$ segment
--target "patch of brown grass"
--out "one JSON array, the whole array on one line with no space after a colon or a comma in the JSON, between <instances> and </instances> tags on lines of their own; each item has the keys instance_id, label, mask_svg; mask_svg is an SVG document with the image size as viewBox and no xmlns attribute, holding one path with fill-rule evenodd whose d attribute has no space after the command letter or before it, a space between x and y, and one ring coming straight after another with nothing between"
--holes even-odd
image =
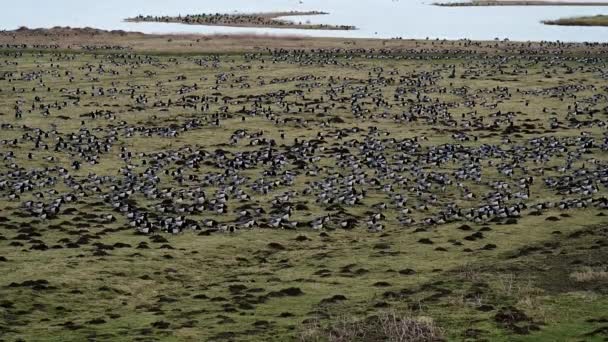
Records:
<instances>
[{"instance_id":1,"label":"patch of brown grass","mask_svg":"<svg viewBox=\"0 0 608 342\"><path fill-rule=\"evenodd\" d=\"M578 282L590 282L597 281L608 280L608 272L605 268L601 269L589 267L585 267L578 271L576 271L570 274L571 278Z\"/></svg>"},{"instance_id":2,"label":"patch of brown grass","mask_svg":"<svg viewBox=\"0 0 608 342\"><path fill-rule=\"evenodd\" d=\"M302 329L300 333L300 341L304 342L321 341L339 342L362 341L385 341L390 342L421 341L438 341L443 340L443 333L441 329L437 327L432 319L427 317L416 317L408 313L397 313L392 311L390 312L383 312L376 316L372 316L362 320L358 320L347 317L343 317L339 319L329 327L324 329L318 321L311 322Z\"/></svg>"}]
</instances>

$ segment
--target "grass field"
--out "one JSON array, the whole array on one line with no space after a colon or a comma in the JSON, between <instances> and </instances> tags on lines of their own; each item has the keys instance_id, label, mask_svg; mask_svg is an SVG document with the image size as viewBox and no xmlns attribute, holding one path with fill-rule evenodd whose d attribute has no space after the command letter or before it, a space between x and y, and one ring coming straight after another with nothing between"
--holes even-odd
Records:
<instances>
[{"instance_id":1,"label":"grass field","mask_svg":"<svg viewBox=\"0 0 608 342\"><path fill-rule=\"evenodd\" d=\"M160 37L126 34L84 36L67 32L46 37L33 33L2 33L0 82L0 340L9 341L292 341L403 341L415 338L386 330L387 317L397 317L397 327L417 327L417 340L480 340L503 341L605 340L608 336L608 234L605 199L608 181L606 56L602 46L493 42L376 41L318 40L315 50L293 50L309 39L280 40L288 46L280 51L270 37L243 44L246 52L231 51L227 38ZM493 214L471 214L483 206L495 207Z\"/></svg>"}]
</instances>

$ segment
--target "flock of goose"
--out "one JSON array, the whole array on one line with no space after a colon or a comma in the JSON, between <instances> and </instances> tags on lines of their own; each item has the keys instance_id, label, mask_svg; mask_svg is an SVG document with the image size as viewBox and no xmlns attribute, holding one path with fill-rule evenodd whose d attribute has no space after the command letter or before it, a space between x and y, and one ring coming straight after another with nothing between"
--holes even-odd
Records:
<instances>
[{"instance_id":1,"label":"flock of goose","mask_svg":"<svg viewBox=\"0 0 608 342\"><path fill-rule=\"evenodd\" d=\"M139 233L232 232L254 229L366 229L373 233L389 229L419 229L453 222L514 223L524 215L539 215L546 211L608 208L607 118L608 108L606 60L591 56L526 55L498 56L467 54L439 55L434 53L396 54L380 50L276 50L234 56L170 57L121 53L95 54L3 52L0 61L0 207L4 213L27 217L41 224L72 217L76 210L86 211L101 223L127 225Z\"/></svg>"},{"instance_id":2,"label":"flock of goose","mask_svg":"<svg viewBox=\"0 0 608 342\"><path fill-rule=\"evenodd\" d=\"M304 12L292 11L290 12L274 12L253 14L241 13L228 14L216 13L176 16L163 16L139 15L135 17L126 19L126 21L135 22L148 22L177 23L193 25L208 25L256 27L270 27L287 28L310 29L341 30L353 30L357 28L349 25L339 25L315 24L295 22L278 18L293 16L323 15L328 13L317 11L308 11Z\"/></svg>"}]
</instances>

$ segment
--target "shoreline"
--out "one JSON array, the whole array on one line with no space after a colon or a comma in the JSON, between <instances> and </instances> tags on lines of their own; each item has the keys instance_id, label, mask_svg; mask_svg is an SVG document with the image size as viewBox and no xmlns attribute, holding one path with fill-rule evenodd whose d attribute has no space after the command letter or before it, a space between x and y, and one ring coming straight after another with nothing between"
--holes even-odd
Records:
<instances>
[{"instance_id":1,"label":"shoreline","mask_svg":"<svg viewBox=\"0 0 608 342\"><path fill-rule=\"evenodd\" d=\"M608 15L598 15L594 16L586 16L566 18L562 18L554 20L545 20L541 22L546 25L567 26L575 26L598 27L608 27Z\"/></svg>"},{"instance_id":2,"label":"shoreline","mask_svg":"<svg viewBox=\"0 0 608 342\"><path fill-rule=\"evenodd\" d=\"M348 25L310 24L281 19L287 17L300 16L326 15L330 13L319 11L288 11L286 12L246 13L224 14L200 14L180 16L165 16L137 15L139 16L124 19L125 22L138 23L173 23L189 25L237 27L265 28L284 29L321 30L356 30L356 26Z\"/></svg>"},{"instance_id":3,"label":"shoreline","mask_svg":"<svg viewBox=\"0 0 608 342\"><path fill-rule=\"evenodd\" d=\"M302 35L215 34L211 35L195 34L146 34L139 32L130 32L118 30L110 31L92 28L78 28L62 27L30 29L23 27L12 31L0 31L0 49L8 50L63 50L76 52L93 50L106 52L123 51L146 53L191 54L258 52L266 52L273 49L303 50L320 49L340 49L344 51L370 50L412 54L420 53L429 54L448 54L457 52L462 54L481 53L493 54L497 53L508 54L528 53L529 54L550 53L580 54L589 53L607 55L608 51L608 43L589 42L585 43L571 42L543 42L496 40L477 41L465 39L455 40L430 39L426 40L414 39L346 38L314 37Z\"/></svg>"},{"instance_id":4,"label":"shoreline","mask_svg":"<svg viewBox=\"0 0 608 342\"><path fill-rule=\"evenodd\" d=\"M584 2L562 1L550 1L534 0L530 1L522 0L506 0L502 1L490 0L474 0L465 2L442 3L438 2L432 4L435 6L444 7L482 7L505 6L582 6L586 7L599 6L603 7L608 6L608 2Z\"/></svg>"}]
</instances>

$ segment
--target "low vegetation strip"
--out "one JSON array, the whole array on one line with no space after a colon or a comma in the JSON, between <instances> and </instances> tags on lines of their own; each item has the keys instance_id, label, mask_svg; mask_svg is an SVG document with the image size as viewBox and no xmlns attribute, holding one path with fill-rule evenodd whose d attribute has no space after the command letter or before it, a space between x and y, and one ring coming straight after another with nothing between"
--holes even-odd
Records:
<instances>
[{"instance_id":1,"label":"low vegetation strip","mask_svg":"<svg viewBox=\"0 0 608 342\"><path fill-rule=\"evenodd\" d=\"M329 13L325 12L317 11L308 11L304 12L294 11L284 12L253 13L223 14L199 14L180 16L164 16L138 15L140 16L124 19L128 22L148 22L177 23L193 25L222 26L245 27L287 28L304 29L331 30L352 30L356 29L354 26L344 25L312 24L280 19L285 17L298 16L325 15Z\"/></svg>"},{"instance_id":2,"label":"low vegetation strip","mask_svg":"<svg viewBox=\"0 0 608 342\"><path fill-rule=\"evenodd\" d=\"M552 1L534 0L530 1L524 0L471 0L473 1L455 2L443 2L433 3L437 6L448 7L462 7L485 6L608 6L608 2L596 2L590 1L586 2L580 1Z\"/></svg>"},{"instance_id":3,"label":"low vegetation strip","mask_svg":"<svg viewBox=\"0 0 608 342\"><path fill-rule=\"evenodd\" d=\"M543 21L544 24L549 25L572 26L608 26L608 15L598 15L594 16L587 16L581 17L565 18L554 20L549 20Z\"/></svg>"}]
</instances>

